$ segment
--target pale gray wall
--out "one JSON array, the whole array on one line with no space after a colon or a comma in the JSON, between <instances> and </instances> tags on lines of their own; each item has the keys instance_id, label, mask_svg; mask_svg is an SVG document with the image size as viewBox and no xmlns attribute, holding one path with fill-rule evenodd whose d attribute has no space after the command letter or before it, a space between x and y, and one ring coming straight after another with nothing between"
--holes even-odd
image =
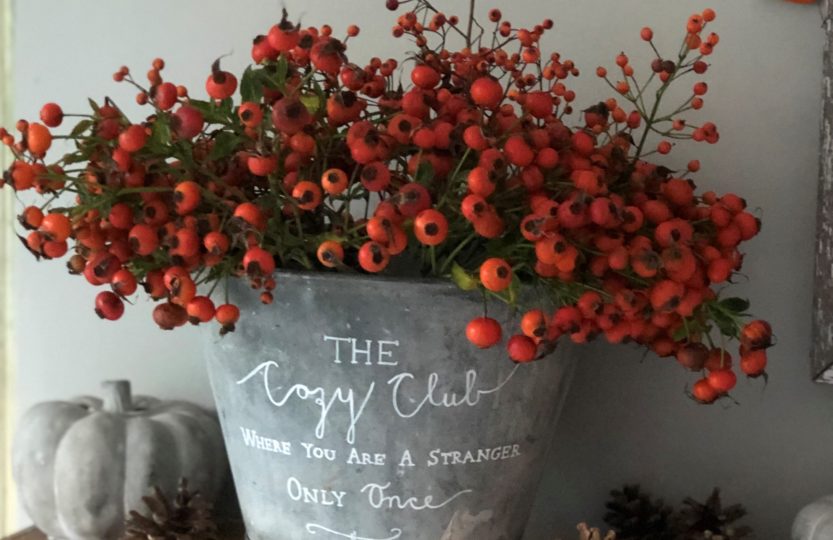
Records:
<instances>
[{"instance_id":1,"label":"pale gray wall","mask_svg":"<svg viewBox=\"0 0 833 540\"><path fill-rule=\"evenodd\" d=\"M600 520L602 502L609 488L626 481L640 481L675 501L687 494L705 494L714 484L724 486L728 498L746 502L761 539L786 539L792 517L803 504L833 489L833 388L813 385L808 378L815 187L822 34L818 9L777 0L714 0L719 15L715 27L722 37L709 77L710 91L702 118L717 120L723 138L717 147L695 146L675 154L674 163L682 164L695 155L703 162L700 187L744 193L753 207L765 208L763 234L749 245L746 270L752 285L740 284L736 290L751 297L756 312L772 320L780 342L771 355L771 384L764 390L760 382L739 385L737 407L696 407L682 393L688 378L675 364L621 348L594 346L582 350L582 362L558 431L558 442L528 537L549 540L554 532L569 538L574 523L582 519ZM265 30L279 15L279 1L30 0L14 2L14 71L15 115L34 119L42 102L55 99L70 111L83 109L85 97L109 95L128 105L134 93L110 81L111 72L124 63L141 75L157 54L169 61L165 75L200 92L211 61L231 51L224 64L238 69L247 61L250 37ZM37 401L97 391L98 380L129 377L139 392L211 402L195 331L161 333L152 326L148 303L129 310L120 324L99 323L91 308L95 291L63 271L61 264L37 264L21 249L15 262L16 414ZM527 25L552 16L558 29L544 41L577 61L584 74L575 85L587 106L606 89L593 73L598 63L612 64L612 56L624 47L636 58L646 58L638 34L643 24L653 26L661 44L676 44L688 15L710 5L694 0L516 0L498 3L513 21ZM307 23L329 22L341 30L349 21L361 24L364 34L351 45L355 58L396 54L404 44L387 38L392 19L381 1L286 0L287 6ZM462 11L467 1L437 2L450 12Z\"/></svg>"}]
</instances>

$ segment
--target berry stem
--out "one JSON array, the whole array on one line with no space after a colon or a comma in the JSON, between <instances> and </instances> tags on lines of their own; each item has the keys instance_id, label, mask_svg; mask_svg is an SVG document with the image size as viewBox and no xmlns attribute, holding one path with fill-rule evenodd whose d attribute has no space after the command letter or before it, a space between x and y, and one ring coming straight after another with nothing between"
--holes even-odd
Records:
<instances>
[{"instance_id":1,"label":"berry stem","mask_svg":"<svg viewBox=\"0 0 833 540\"><path fill-rule=\"evenodd\" d=\"M440 268L439 275L444 275L448 268L450 264L452 264L457 256L463 249L468 244L478 236L476 232L473 232L460 242L446 259Z\"/></svg>"},{"instance_id":2,"label":"berry stem","mask_svg":"<svg viewBox=\"0 0 833 540\"><path fill-rule=\"evenodd\" d=\"M472 41L471 36L475 17L474 13L476 0L470 0L469 5L469 13L467 26L466 37L466 47L471 49Z\"/></svg>"}]
</instances>

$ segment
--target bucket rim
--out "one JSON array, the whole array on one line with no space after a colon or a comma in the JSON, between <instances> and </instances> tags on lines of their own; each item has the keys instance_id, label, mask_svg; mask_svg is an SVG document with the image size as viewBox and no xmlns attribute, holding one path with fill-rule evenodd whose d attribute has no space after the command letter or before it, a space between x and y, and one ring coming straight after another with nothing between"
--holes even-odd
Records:
<instances>
[{"instance_id":1,"label":"bucket rim","mask_svg":"<svg viewBox=\"0 0 833 540\"><path fill-rule=\"evenodd\" d=\"M389 285L414 285L424 287L444 293L456 293L463 297L470 297L474 296L475 291L467 291L460 288L449 279L430 277L425 278L401 277L386 275L365 274L357 272L349 272L276 269L272 275L278 282L278 289L280 285L281 277L286 278L329 283L338 282L382 283ZM247 278L243 276L230 281L236 283L245 283Z\"/></svg>"}]
</instances>

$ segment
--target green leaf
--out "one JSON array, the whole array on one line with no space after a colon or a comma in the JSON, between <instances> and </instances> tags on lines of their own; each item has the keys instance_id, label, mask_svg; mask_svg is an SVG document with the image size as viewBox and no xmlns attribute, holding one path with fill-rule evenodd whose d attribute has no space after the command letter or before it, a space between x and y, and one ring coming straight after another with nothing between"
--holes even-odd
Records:
<instances>
[{"instance_id":1,"label":"green leaf","mask_svg":"<svg viewBox=\"0 0 833 540\"><path fill-rule=\"evenodd\" d=\"M73 153L71 154L67 154L62 160L65 165L69 165L84 162L89 160L89 157L83 153Z\"/></svg>"},{"instance_id":2,"label":"green leaf","mask_svg":"<svg viewBox=\"0 0 833 540\"><path fill-rule=\"evenodd\" d=\"M208 156L209 160L218 160L227 157L233 153L240 141L240 138L233 133L224 131L219 133L214 139L214 144Z\"/></svg>"},{"instance_id":3,"label":"green leaf","mask_svg":"<svg viewBox=\"0 0 833 540\"><path fill-rule=\"evenodd\" d=\"M727 298L720 301L721 307L731 312L738 314L743 313L748 310L750 306L750 302L748 300L736 297Z\"/></svg>"},{"instance_id":4,"label":"green leaf","mask_svg":"<svg viewBox=\"0 0 833 540\"><path fill-rule=\"evenodd\" d=\"M733 338L738 338L738 333L736 328L734 324L730 321L723 322L715 321L721 333L725 336Z\"/></svg>"},{"instance_id":5,"label":"green leaf","mask_svg":"<svg viewBox=\"0 0 833 540\"><path fill-rule=\"evenodd\" d=\"M676 329L671 336L674 341L680 341L688 337L688 334L684 325Z\"/></svg>"},{"instance_id":6,"label":"green leaf","mask_svg":"<svg viewBox=\"0 0 833 540\"><path fill-rule=\"evenodd\" d=\"M92 120L86 119L78 122L71 131L69 137L73 138L77 137L92 127L93 123Z\"/></svg>"},{"instance_id":7,"label":"green leaf","mask_svg":"<svg viewBox=\"0 0 833 540\"><path fill-rule=\"evenodd\" d=\"M479 280L465 271L465 269L455 262L452 267L451 274L452 281L461 289L465 291L475 290L479 284Z\"/></svg>"},{"instance_id":8,"label":"green leaf","mask_svg":"<svg viewBox=\"0 0 833 540\"><path fill-rule=\"evenodd\" d=\"M171 157L172 157L178 160L184 165L186 169L194 169L198 168L193 157L193 148L189 142L180 140L171 145Z\"/></svg>"},{"instance_id":9,"label":"green leaf","mask_svg":"<svg viewBox=\"0 0 833 540\"><path fill-rule=\"evenodd\" d=\"M520 280L516 274L512 280L511 284L505 291L507 300L510 305L515 306L518 298L521 285Z\"/></svg>"},{"instance_id":10,"label":"green leaf","mask_svg":"<svg viewBox=\"0 0 833 540\"><path fill-rule=\"evenodd\" d=\"M210 113L213 109L213 104L207 101L193 99L189 99L188 104L192 107L198 110L205 115Z\"/></svg>"},{"instance_id":11,"label":"green leaf","mask_svg":"<svg viewBox=\"0 0 833 540\"><path fill-rule=\"evenodd\" d=\"M83 141L76 141L77 151L66 154L62 159L62 162L67 165L89 161L90 157L97 147L95 143L90 144Z\"/></svg>"},{"instance_id":12,"label":"green leaf","mask_svg":"<svg viewBox=\"0 0 833 540\"><path fill-rule=\"evenodd\" d=\"M166 118L160 115L152 125L152 129L151 136L148 142L148 147L152 149L157 149L169 145L172 139L170 127Z\"/></svg>"},{"instance_id":13,"label":"green leaf","mask_svg":"<svg viewBox=\"0 0 833 540\"><path fill-rule=\"evenodd\" d=\"M429 161L425 160L421 160L414 177L414 181L421 184L425 185L429 185L432 181L434 177L434 170L432 165Z\"/></svg>"},{"instance_id":14,"label":"green leaf","mask_svg":"<svg viewBox=\"0 0 833 540\"><path fill-rule=\"evenodd\" d=\"M100 108L98 104L93 100L90 98L88 98L88 102L91 108L96 114L98 113Z\"/></svg>"},{"instance_id":15,"label":"green leaf","mask_svg":"<svg viewBox=\"0 0 833 540\"><path fill-rule=\"evenodd\" d=\"M222 114L224 118L230 117L233 113L234 106L234 102L232 98L226 98L221 101L218 109L220 114Z\"/></svg>"},{"instance_id":16,"label":"green leaf","mask_svg":"<svg viewBox=\"0 0 833 540\"><path fill-rule=\"evenodd\" d=\"M299 99L309 112L314 115L320 109L321 105L321 100L319 96L312 94L305 94L307 95L302 95Z\"/></svg>"},{"instance_id":17,"label":"green leaf","mask_svg":"<svg viewBox=\"0 0 833 540\"><path fill-rule=\"evenodd\" d=\"M282 91L285 89L285 84L288 71L288 61L285 55L281 54L276 63L275 68L275 74L273 80L277 88Z\"/></svg>"},{"instance_id":18,"label":"green leaf","mask_svg":"<svg viewBox=\"0 0 833 540\"><path fill-rule=\"evenodd\" d=\"M723 335L731 337L737 337L737 326L734 319L716 306L710 306L709 313L713 321Z\"/></svg>"},{"instance_id":19,"label":"green leaf","mask_svg":"<svg viewBox=\"0 0 833 540\"><path fill-rule=\"evenodd\" d=\"M241 97L243 101L258 102L263 98L262 85L260 81L262 73L261 69L254 70L250 65L244 72L241 78L240 89Z\"/></svg>"},{"instance_id":20,"label":"green leaf","mask_svg":"<svg viewBox=\"0 0 833 540\"><path fill-rule=\"evenodd\" d=\"M218 108L215 104L205 101L191 99L193 100L189 100L189 105L197 109L203 114L204 120L208 123L218 124L219 123L228 123L228 115L224 114L222 108Z\"/></svg>"}]
</instances>

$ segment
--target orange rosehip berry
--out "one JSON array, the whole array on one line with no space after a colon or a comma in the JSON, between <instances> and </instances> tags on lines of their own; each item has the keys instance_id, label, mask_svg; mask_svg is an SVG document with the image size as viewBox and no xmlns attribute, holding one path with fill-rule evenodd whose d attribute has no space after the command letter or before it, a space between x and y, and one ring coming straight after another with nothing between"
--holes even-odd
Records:
<instances>
[{"instance_id":1,"label":"orange rosehip berry","mask_svg":"<svg viewBox=\"0 0 833 540\"><path fill-rule=\"evenodd\" d=\"M507 344L507 351L511 360L518 363L525 363L533 361L537 354L537 346L534 340L528 336L519 334L511 337Z\"/></svg>"},{"instance_id":2,"label":"orange rosehip berry","mask_svg":"<svg viewBox=\"0 0 833 540\"><path fill-rule=\"evenodd\" d=\"M64 241L68 239L72 230L72 226L70 220L65 215L58 213L49 213L42 218L39 228L39 232L50 240L58 242Z\"/></svg>"},{"instance_id":3,"label":"orange rosehip berry","mask_svg":"<svg viewBox=\"0 0 833 540\"><path fill-rule=\"evenodd\" d=\"M709 355L705 365L705 369L710 372L714 371L727 370L732 369L732 356L724 349L718 348L714 348L709 351Z\"/></svg>"},{"instance_id":4,"label":"orange rosehip berry","mask_svg":"<svg viewBox=\"0 0 833 540\"><path fill-rule=\"evenodd\" d=\"M201 197L200 186L196 182L189 180L178 183L174 190L174 200L176 212L180 215L184 215L192 213L199 205L201 201Z\"/></svg>"},{"instance_id":5,"label":"orange rosehip berry","mask_svg":"<svg viewBox=\"0 0 833 540\"><path fill-rule=\"evenodd\" d=\"M687 31L691 34L695 34L699 33L702 29L704 24L704 19L702 15L698 14L694 14L689 17L687 24Z\"/></svg>"},{"instance_id":6,"label":"orange rosehip berry","mask_svg":"<svg viewBox=\"0 0 833 540\"><path fill-rule=\"evenodd\" d=\"M250 202L245 202L236 207L233 216L247 223L258 230L265 230L267 223L266 218L258 206Z\"/></svg>"},{"instance_id":7,"label":"orange rosehip berry","mask_svg":"<svg viewBox=\"0 0 833 540\"><path fill-rule=\"evenodd\" d=\"M493 171L484 166L476 166L469 171L467 178L467 185L471 193L485 198L490 196L495 190L497 186Z\"/></svg>"},{"instance_id":8,"label":"orange rosehip berry","mask_svg":"<svg viewBox=\"0 0 833 540\"><path fill-rule=\"evenodd\" d=\"M18 160L13 162L11 170L11 186L17 191L22 191L30 189L34 186L36 178L36 173L34 167L25 161Z\"/></svg>"},{"instance_id":9,"label":"orange rosehip berry","mask_svg":"<svg viewBox=\"0 0 833 540\"><path fill-rule=\"evenodd\" d=\"M188 317L189 323L196 325L200 323L205 323L210 321L215 317L216 311L213 301L208 296L196 296L188 302L186 306L186 310Z\"/></svg>"},{"instance_id":10,"label":"orange rosehip berry","mask_svg":"<svg viewBox=\"0 0 833 540\"><path fill-rule=\"evenodd\" d=\"M343 193L348 188L349 179L347 175L342 169L332 168L327 170L322 174L321 181L324 190L331 196L337 196Z\"/></svg>"},{"instance_id":11,"label":"orange rosehip berry","mask_svg":"<svg viewBox=\"0 0 833 540\"><path fill-rule=\"evenodd\" d=\"M215 318L222 326L220 331L221 335L234 331L235 325L239 320L240 314L239 308L233 304L223 304L216 308L215 314Z\"/></svg>"},{"instance_id":12,"label":"orange rosehip berry","mask_svg":"<svg viewBox=\"0 0 833 540\"><path fill-rule=\"evenodd\" d=\"M246 161L247 167L251 173L257 176L267 176L276 170L278 166L278 161L276 156L267 156L251 155Z\"/></svg>"},{"instance_id":13,"label":"orange rosehip berry","mask_svg":"<svg viewBox=\"0 0 833 540\"><path fill-rule=\"evenodd\" d=\"M249 127L255 127L259 125L263 118L263 111L257 103L251 102L243 102L238 108L238 117L243 125Z\"/></svg>"},{"instance_id":14,"label":"orange rosehip berry","mask_svg":"<svg viewBox=\"0 0 833 540\"><path fill-rule=\"evenodd\" d=\"M255 246L249 248L244 255L242 264L245 272L251 276L269 276L275 271L275 262L272 254L260 247Z\"/></svg>"},{"instance_id":15,"label":"orange rosehip berry","mask_svg":"<svg viewBox=\"0 0 833 540\"><path fill-rule=\"evenodd\" d=\"M470 95L475 104L481 106L492 109L496 108L502 99L503 95L503 89L500 83L494 78L486 76L476 79L472 84L470 88Z\"/></svg>"},{"instance_id":16,"label":"orange rosehip berry","mask_svg":"<svg viewBox=\"0 0 833 540\"><path fill-rule=\"evenodd\" d=\"M420 212L416 217L414 223L414 233L418 241L425 245L433 246L438 245L445 241L448 235L448 221L444 214L435 209L427 209Z\"/></svg>"},{"instance_id":17,"label":"orange rosehip berry","mask_svg":"<svg viewBox=\"0 0 833 540\"><path fill-rule=\"evenodd\" d=\"M741 344L748 350L752 351L765 349L772 346L772 337L773 339L772 328L768 322L761 320L755 320L748 323L742 328L740 338Z\"/></svg>"},{"instance_id":18,"label":"orange rosehip berry","mask_svg":"<svg viewBox=\"0 0 833 540\"><path fill-rule=\"evenodd\" d=\"M131 228L128 237L129 244L135 253L141 256L147 256L154 252L159 247L159 239L155 229L147 224L140 223Z\"/></svg>"},{"instance_id":19,"label":"orange rosehip berry","mask_svg":"<svg viewBox=\"0 0 833 540\"><path fill-rule=\"evenodd\" d=\"M707 377L707 380L710 386L720 395L726 394L734 388L737 382L737 377L733 371L727 369L723 370L719 370L710 372Z\"/></svg>"},{"instance_id":20,"label":"orange rosehip berry","mask_svg":"<svg viewBox=\"0 0 833 540\"><path fill-rule=\"evenodd\" d=\"M483 349L492 347L501 341L502 337L502 329L500 323L493 318L485 317L478 317L471 320L466 327L466 336L469 341L477 347Z\"/></svg>"},{"instance_id":21,"label":"orange rosehip berry","mask_svg":"<svg viewBox=\"0 0 833 540\"><path fill-rule=\"evenodd\" d=\"M136 152L145 146L147 139L147 134L144 126L134 124L126 128L118 137L119 147L127 152L132 153Z\"/></svg>"},{"instance_id":22,"label":"orange rosehip berry","mask_svg":"<svg viewBox=\"0 0 833 540\"><path fill-rule=\"evenodd\" d=\"M30 230L38 229L43 221L44 215L40 208L33 206L26 207L18 218L18 220L23 227Z\"/></svg>"},{"instance_id":23,"label":"orange rosehip berry","mask_svg":"<svg viewBox=\"0 0 833 540\"><path fill-rule=\"evenodd\" d=\"M692 396L697 401L704 404L709 404L714 402L719 396L718 392L710 385L707 378L704 378L697 381L692 388Z\"/></svg>"},{"instance_id":24,"label":"orange rosehip berry","mask_svg":"<svg viewBox=\"0 0 833 540\"><path fill-rule=\"evenodd\" d=\"M344 258L344 250L340 243L330 240L321 243L317 250L317 258L322 265L329 268L334 268L340 265Z\"/></svg>"},{"instance_id":25,"label":"orange rosehip berry","mask_svg":"<svg viewBox=\"0 0 833 540\"><path fill-rule=\"evenodd\" d=\"M45 258L52 259L59 258L66 254L68 250L68 245L66 241L53 241L48 240L44 241L41 249Z\"/></svg>"},{"instance_id":26,"label":"orange rosehip berry","mask_svg":"<svg viewBox=\"0 0 833 540\"><path fill-rule=\"evenodd\" d=\"M430 89L435 87L440 81L440 74L433 68L427 65L422 64L415 67L411 73L411 80L416 86L425 89Z\"/></svg>"},{"instance_id":27,"label":"orange rosehip berry","mask_svg":"<svg viewBox=\"0 0 833 540\"><path fill-rule=\"evenodd\" d=\"M123 297L129 296L136 292L138 285L137 279L133 273L126 268L122 268L114 273L110 281L110 284L114 292Z\"/></svg>"},{"instance_id":28,"label":"orange rosehip berry","mask_svg":"<svg viewBox=\"0 0 833 540\"><path fill-rule=\"evenodd\" d=\"M171 330L177 327L183 326L188 321L188 315L185 308L173 303L168 302L157 305L153 312L153 319L160 328L164 330Z\"/></svg>"},{"instance_id":29,"label":"orange rosehip berry","mask_svg":"<svg viewBox=\"0 0 833 540\"><path fill-rule=\"evenodd\" d=\"M95 312L100 318L113 321L118 320L123 315L125 307L121 298L112 292L108 291L102 291L96 296L95 303Z\"/></svg>"},{"instance_id":30,"label":"orange rosehip berry","mask_svg":"<svg viewBox=\"0 0 833 540\"><path fill-rule=\"evenodd\" d=\"M368 241L363 244L359 250L358 257L360 267L364 270L371 273L378 273L385 269L389 263L390 257L388 250L384 246L377 242L373 241Z\"/></svg>"},{"instance_id":31,"label":"orange rosehip berry","mask_svg":"<svg viewBox=\"0 0 833 540\"><path fill-rule=\"evenodd\" d=\"M753 378L758 377L764 374L767 366L767 354L765 350L759 349L760 350L747 351L741 356L740 367L742 372L748 376Z\"/></svg>"},{"instance_id":32,"label":"orange rosehip berry","mask_svg":"<svg viewBox=\"0 0 833 540\"><path fill-rule=\"evenodd\" d=\"M42 122L49 127L58 127L62 122L64 114L60 106L55 103L47 103L41 108L39 116Z\"/></svg>"},{"instance_id":33,"label":"orange rosehip berry","mask_svg":"<svg viewBox=\"0 0 833 540\"><path fill-rule=\"evenodd\" d=\"M486 289L495 292L500 292L508 288L511 283L513 276L513 272L511 267L503 258L489 258L481 265L479 273L481 282Z\"/></svg>"},{"instance_id":34,"label":"orange rosehip berry","mask_svg":"<svg viewBox=\"0 0 833 540\"><path fill-rule=\"evenodd\" d=\"M205 235L203 240L203 244L208 253L215 256L220 256L226 253L230 246L230 240L226 234L216 231L212 231Z\"/></svg>"},{"instance_id":35,"label":"orange rosehip berry","mask_svg":"<svg viewBox=\"0 0 833 540\"><path fill-rule=\"evenodd\" d=\"M302 132L298 132L291 136L289 142L289 147L294 151L303 156L310 156L314 154L316 146L315 139L309 134Z\"/></svg>"},{"instance_id":36,"label":"orange rosehip berry","mask_svg":"<svg viewBox=\"0 0 833 540\"><path fill-rule=\"evenodd\" d=\"M521 320L521 329L525 336L535 339L541 339L545 337L547 331L548 323L546 316L542 310L538 309L533 309L525 313Z\"/></svg>"},{"instance_id":37,"label":"orange rosehip berry","mask_svg":"<svg viewBox=\"0 0 833 540\"><path fill-rule=\"evenodd\" d=\"M321 204L323 196L321 187L317 184L310 181L301 181L292 189L292 196L297 202L298 208L308 211L312 211Z\"/></svg>"},{"instance_id":38,"label":"orange rosehip berry","mask_svg":"<svg viewBox=\"0 0 833 540\"><path fill-rule=\"evenodd\" d=\"M50 147L52 142L52 135L48 128L42 124L34 122L28 125L27 130L27 137L26 139L29 151L36 156L43 156Z\"/></svg>"},{"instance_id":39,"label":"orange rosehip berry","mask_svg":"<svg viewBox=\"0 0 833 540\"><path fill-rule=\"evenodd\" d=\"M217 68L213 70L206 80L205 87L207 92L210 97L216 100L223 100L232 96L237 88L237 79L232 73L218 69L219 63L216 63Z\"/></svg>"}]
</instances>

